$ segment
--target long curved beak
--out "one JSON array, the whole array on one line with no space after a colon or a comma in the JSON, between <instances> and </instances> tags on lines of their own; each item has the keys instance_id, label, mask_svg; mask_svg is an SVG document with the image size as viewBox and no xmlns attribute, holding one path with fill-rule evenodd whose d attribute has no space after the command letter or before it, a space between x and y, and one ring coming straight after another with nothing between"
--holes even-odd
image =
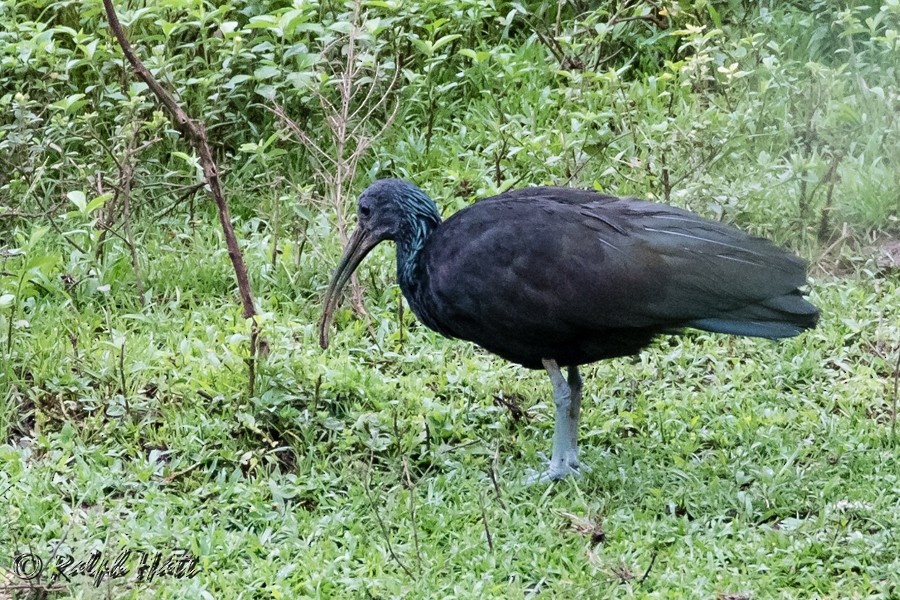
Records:
<instances>
[{"instance_id":1,"label":"long curved beak","mask_svg":"<svg viewBox=\"0 0 900 600\"><path fill-rule=\"evenodd\" d=\"M360 227L358 227L354 232L348 242L343 255L327 290L324 301L324 309L319 324L320 345L324 350L329 345L328 330L341 297L341 293L355 270L369 252L383 240Z\"/></svg>"}]
</instances>

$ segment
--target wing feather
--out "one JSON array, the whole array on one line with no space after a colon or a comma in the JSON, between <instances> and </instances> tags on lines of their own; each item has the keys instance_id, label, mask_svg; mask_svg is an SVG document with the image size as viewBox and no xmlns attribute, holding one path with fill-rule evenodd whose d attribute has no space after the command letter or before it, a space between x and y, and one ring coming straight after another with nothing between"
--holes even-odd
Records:
<instances>
[{"instance_id":1,"label":"wing feather","mask_svg":"<svg viewBox=\"0 0 900 600\"><path fill-rule=\"evenodd\" d=\"M687 326L742 335L782 338L814 325L818 312L797 290L805 284L805 263L794 255L764 239L752 237L727 224L712 221L673 207L627 198L622 199L567 188L526 188L481 201L450 217L429 240L429 292L437 299L434 317L450 335L470 339L491 350L492 339L516 339L521 345L557 342L624 329L665 330Z\"/></svg>"}]
</instances>

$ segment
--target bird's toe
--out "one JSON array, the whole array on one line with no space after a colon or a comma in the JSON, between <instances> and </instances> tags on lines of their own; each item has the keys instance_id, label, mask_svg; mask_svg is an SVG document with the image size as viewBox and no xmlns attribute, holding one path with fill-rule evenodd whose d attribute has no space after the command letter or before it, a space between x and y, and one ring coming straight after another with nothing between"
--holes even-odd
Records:
<instances>
[{"instance_id":1,"label":"bird's toe","mask_svg":"<svg viewBox=\"0 0 900 600\"><path fill-rule=\"evenodd\" d=\"M584 473L588 473L592 470L589 466L583 463L579 460L577 451L569 453L566 458L566 464L579 475Z\"/></svg>"},{"instance_id":2,"label":"bird's toe","mask_svg":"<svg viewBox=\"0 0 900 600\"><path fill-rule=\"evenodd\" d=\"M557 464L551 463L547 469L542 472L530 471L526 477L526 483L530 485L535 484L540 484L559 481L569 477L580 477L586 470L584 466L578 466L574 467L567 461L561 462Z\"/></svg>"}]
</instances>

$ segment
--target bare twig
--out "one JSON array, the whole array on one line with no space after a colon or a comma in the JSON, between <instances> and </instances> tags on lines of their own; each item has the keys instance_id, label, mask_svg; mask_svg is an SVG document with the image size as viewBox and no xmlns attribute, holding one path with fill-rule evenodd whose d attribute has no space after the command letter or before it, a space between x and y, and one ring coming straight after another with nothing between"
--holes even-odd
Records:
<instances>
[{"instance_id":1,"label":"bare twig","mask_svg":"<svg viewBox=\"0 0 900 600\"><path fill-rule=\"evenodd\" d=\"M837 169L843 157L842 153L838 152L832 157L832 161L826 176L821 180L819 185L827 181L828 185L825 202L821 214L819 228L817 237L821 241L825 241L828 235L830 227L830 214L833 209L833 194L835 185L837 181ZM818 185L811 195L814 196L818 189Z\"/></svg>"},{"instance_id":2,"label":"bare twig","mask_svg":"<svg viewBox=\"0 0 900 600\"><path fill-rule=\"evenodd\" d=\"M125 351L126 342L123 342L119 354L119 365L120 377L121 391L124 401L124 406L127 414L129 411L126 376L124 367Z\"/></svg>"},{"instance_id":3,"label":"bare twig","mask_svg":"<svg viewBox=\"0 0 900 600\"><path fill-rule=\"evenodd\" d=\"M669 29L669 23L667 19L663 19L657 14L651 12L644 15L636 15L628 17L618 17L610 20L608 25L612 25L632 21L645 21L651 23L658 28L664 30Z\"/></svg>"},{"instance_id":4,"label":"bare twig","mask_svg":"<svg viewBox=\"0 0 900 600\"><path fill-rule=\"evenodd\" d=\"M718 144L714 144L706 154L698 162L694 164L680 177L672 183L669 188L670 192L676 188L689 177L690 177L700 169L704 167L709 168L716 162L726 155L726 150L729 143L735 138L729 138Z\"/></svg>"},{"instance_id":5,"label":"bare twig","mask_svg":"<svg viewBox=\"0 0 900 600\"><path fill-rule=\"evenodd\" d=\"M567 51L560 41L562 35L560 18L563 2L560 0L557 5L556 21L553 30L539 22L526 21L539 40L552 54L563 69L587 70L589 54L593 53L596 55L590 67L594 72L602 65L621 53L624 48L619 48L612 53L604 55L605 44L602 38L596 42L586 44L583 51L574 53ZM653 9L645 14L635 14L623 16L624 11L636 8L633 3L625 1L605 20L608 28L631 22L643 22L651 32L655 33L653 26L663 31L672 26L667 16L655 4L649 3ZM572 39L587 35L596 35L596 30L591 26L570 31L565 37Z\"/></svg>"},{"instance_id":6,"label":"bare twig","mask_svg":"<svg viewBox=\"0 0 900 600\"><path fill-rule=\"evenodd\" d=\"M206 185L205 181L188 186L186 190L170 206L153 216L153 221L156 221L169 214L183 202L195 194ZM228 171L223 171L223 175Z\"/></svg>"},{"instance_id":7,"label":"bare twig","mask_svg":"<svg viewBox=\"0 0 900 600\"><path fill-rule=\"evenodd\" d=\"M345 195L355 179L358 164L376 139L383 135L395 118L399 108L399 102L394 102L394 107L374 134L365 135L376 112L385 108L397 84L400 73L399 60L395 61L392 78L383 89L377 86L381 68L369 69L360 62L358 45L361 29L361 1L356 0L353 5L350 31L344 36L329 42L320 51L324 57L334 48L341 48L340 57L324 62L337 84L338 101L332 101L319 89L313 85L309 86L310 91L318 98L330 136L331 148L326 148L316 142L312 136L289 117L283 107L276 104L271 109L285 126L309 151L313 159L317 177L324 183L326 201L334 211L338 235L342 245L346 246L349 236ZM351 279L350 291L352 306L357 314L365 316L361 285L355 273ZM363 92L363 79L368 79L368 88Z\"/></svg>"},{"instance_id":8,"label":"bare twig","mask_svg":"<svg viewBox=\"0 0 900 600\"><path fill-rule=\"evenodd\" d=\"M410 500L409 500L412 529L417 561L418 572L421 574L422 568L422 561L418 536L415 497L415 486L412 481L410 474L408 461L406 456L404 455L402 460L403 464L403 469L409 493Z\"/></svg>"},{"instance_id":9,"label":"bare twig","mask_svg":"<svg viewBox=\"0 0 900 600\"><path fill-rule=\"evenodd\" d=\"M650 563L649 563L647 568L642 577L639 579L638 584L642 585L648 577L654 565L658 555L658 551L654 550L652 554Z\"/></svg>"},{"instance_id":10,"label":"bare twig","mask_svg":"<svg viewBox=\"0 0 900 600\"><path fill-rule=\"evenodd\" d=\"M251 398L255 396L255 389L256 367L258 352L261 343L267 345L265 341L260 339L260 331L255 318L251 318L253 323L250 336L250 348L249 355L246 360L248 367L248 380L249 384L248 393Z\"/></svg>"},{"instance_id":11,"label":"bare twig","mask_svg":"<svg viewBox=\"0 0 900 600\"><path fill-rule=\"evenodd\" d=\"M67 538L75 524L75 519L70 518L66 529L63 534L57 542L54 547L47 561L47 564L52 564L56 558L63 544ZM83 501L84 497L82 496L81 500ZM76 498L72 498L73 500Z\"/></svg>"},{"instance_id":12,"label":"bare twig","mask_svg":"<svg viewBox=\"0 0 900 600\"><path fill-rule=\"evenodd\" d=\"M386 543L390 555L406 574L411 578L416 579L413 574L399 558L395 552L391 543L387 529L378 511L377 506L372 496L370 489L370 475L372 466L373 456L374 455L370 454L370 459L365 478L363 487L364 491Z\"/></svg>"},{"instance_id":13,"label":"bare twig","mask_svg":"<svg viewBox=\"0 0 900 600\"><path fill-rule=\"evenodd\" d=\"M798 204L801 219L805 218L807 213L808 201L807 191L808 187L807 174L809 170L806 163L811 157L813 142L817 135L814 126L815 108L810 113L803 136L803 156L804 164L800 174L800 180Z\"/></svg>"},{"instance_id":14,"label":"bare twig","mask_svg":"<svg viewBox=\"0 0 900 600\"><path fill-rule=\"evenodd\" d=\"M246 267L231 221L230 213L220 184L219 173L207 139L205 124L201 121L193 121L180 106L171 94L160 85L135 54L118 19L111 0L103 0L109 24L125 56L135 71L169 112L179 130L186 136L199 154L205 177L218 208L219 217L225 236L229 255L234 267L243 306L244 318L250 318L256 314L255 306Z\"/></svg>"},{"instance_id":15,"label":"bare twig","mask_svg":"<svg viewBox=\"0 0 900 600\"><path fill-rule=\"evenodd\" d=\"M8 218L11 219L17 218L22 219L40 218L48 215L54 212L63 205L63 202L58 202L49 208L38 212L25 212L13 210L0 213L0 219Z\"/></svg>"},{"instance_id":16,"label":"bare twig","mask_svg":"<svg viewBox=\"0 0 900 600\"><path fill-rule=\"evenodd\" d=\"M837 248L845 241L851 237L847 223L844 223L841 235L833 242L821 252L815 262L819 263L827 256Z\"/></svg>"},{"instance_id":17,"label":"bare twig","mask_svg":"<svg viewBox=\"0 0 900 600\"><path fill-rule=\"evenodd\" d=\"M108 233L123 242L127 247L128 243L127 238L117 231L110 226L103 223L98 222L97 227L98 229L102 229L104 233Z\"/></svg>"},{"instance_id":18,"label":"bare twig","mask_svg":"<svg viewBox=\"0 0 900 600\"><path fill-rule=\"evenodd\" d=\"M220 182L220 175L208 142L205 124L201 121L193 121L180 106L171 94L160 85L135 54L117 17L112 0L103 0L109 24L125 56L135 71L165 107L179 129L188 139L199 155L205 178L217 206L220 223L223 230L229 255L234 269L243 308L243 317L251 320L251 352L255 353L259 332L259 326L255 318L256 310L247 269L231 220L230 212ZM250 355L251 374L257 358L254 353ZM251 376L250 393L253 394L253 381Z\"/></svg>"},{"instance_id":19,"label":"bare twig","mask_svg":"<svg viewBox=\"0 0 900 600\"><path fill-rule=\"evenodd\" d=\"M893 377L892 417L892 421L891 432L893 438L895 436L897 419L898 393L898 387L900 387L900 344L898 344L897 351L897 359L894 370Z\"/></svg>"},{"instance_id":20,"label":"bare twig","mask_svg":"<svg viewBox=\"0 0 900 600\"><path fill-rule=\"evenodd\" d=\"M533 415L519 405L514 398L507 399L502 392L494 395L494 405L499 406L503 406L508 409L514 422L518 422L523 419L528 420L532 419Z\"/></svg>"},{"instance_id":21,"label":"bare twig","mask_svg":"<svg viewBox=\"0 0 900 600\"><path fill-rule=\"evenodd\" d=\"M506 506L502 496L497 476L497 467L499 460L499 445L496 449L492 462L489 468L489 475L498 501L502 508L506 510Z\"/></svg>"},{"instance_id":22,"label":"bare twig","mask_svg":"<svg viewBox=\"0 0 900 600\"><path fill-rule=\"evenodd\" d=\"M131 230L131 192L136 156L143 149L153 144L155 140L150 140L139 147L135 146L137 139L138 127L136 123L125 147L123 160L117 162L119 169L119 181L115 188L114 200L122 200L122 213L125 236L124 240L129 250L132 266L134 272L138 298L141 305L145 305L144 289L138 257ZM110 231L111 223L105 231ZM101 179L98 175L98 187Z\"/></svg>"},{"instance_id":23,"label":"bare twig","mask_svg":"<svg viewBox=\"0 0 900 600\"><path fill-rule=\"evenodd\" d=\"M605 141L600 147L590 154L585 153L582 145L581 154L587 154L587 158L576 164L573 169L571 175L565 180L565 185L568 186L593 159L599 156L605 156L607 148L614 143L631 135L631 132L627 132L619 135L614 138Z\"/></svg>"},{"instance_id":24,"label":"bare twig","mask_svg":"<svg viewBox=\"0 0 900 600\"><path fill-rule=\"evenodd\" d=\"M544 44L561 66L565 63L568 64L568 59L558 40L553 36L548 36L541 32L540 28L529 20L527 20L531 28L535 33L540 41Z\"/></svg>"},{"instance_id":25,"label":"bare twig","mask_svg":"<svg viewBox=\"0 0 900 600\"><path fill-rule=\"evenodd\" d=\"M399 343L401 347L403 345L404 333L404 306L403 299L402 295L398 297L398 304L397 309L398 313L399 335Z\"/></svg>"},{"instance_id":26,"label":"bare twig","mask_svg":"<svg viewBox=\"0 0 900 600\"><path fill-rule=\"evenodd\" d=\"M52 218L48 219L51 226L58 235L74 248L83 254L87 254L87 251L62 230L56 220ZM35 196L35 200L40 206L44 215L51 215L53 209L47 209L42 206L40 200ZM53 206L53 208L65 203L65 201Z\"/></svg>"},{"instance_id":27,"label":"bare twig","mask_svg":"<svg viewBox=\"0 0 900 600\"><path fill-rule=\"evenodd\" d=\"M486 510L483 495L480 490L478 493L484 529L489 550L492 554L494 550L493 544L492 537L489 526Z\"/></svg>"},{"instance_id":28,"label":"bare twig","mask_svg":"<svg viewBox=\"0 0 900 600\"><path fill-rule=\"evenodd\" d=\"M401 441L402 437L398 422L398 414L396 408L393 411L393 429L398 451L401 452L404 480L410 495L410 511L414 542L416 553L418 573L421 574L422 570L422 562L418 537L415 497L415 487L410 474L409 464L406 456L403 452Z\"/></svg>"},{"instance_id":29,"label":"bare twig","mask_svg":"<svg viewBox=\"0 0 900 600\"><path fill-rule=\"evenodd\" d=\"M265 107L277 116L306 147L315 153L314 158L317 163L317 167L324 170L326 166L321 160L328 161L329 167L333 168L336 162L335 159L323 150L307 135L305 131L296 124L287 114L282 106L273 102L273 108Z\"/></svg>"},{"instance_id":30,"label":"bare twig","mask_svg":"<svg viewBox=\"0 0 900 600\"><path fill-rule=\"evenodd\" d=\"M364 117L358 120L356 124L351 131L351 136L357 137L360 128L364 125L369 122L375 112L387 101L389 94L385 94L374 104L373 104ZM373 141L379 138L387 128L391 125L400 106L399 102L395 102L391 114L382 125L381 129L374 135L369 138L358 138L364 140L365 149L369 148ZM375 85L371 85L370 90L365 99L358 109L348 118L353 121L359 112L371 98L371 92L375 89ZM395 68L393 76L386 89L390 91L395 88L399 74L399 69ZM362 153L357 152L356 155L357 160Z\"/></svg>"},{"instance_id":31,"label":"bare twig","mask_svg":"<svg viewBox=\"0 0 900 600\"><path fill-rule=\"evenodd\" d=\"M273 270L277 267L277 263L278 257L281 252L279 248L281 233L281 197L279 193L280 184L284 179L280 177L275 177L273 184L273 214L271 218L273 225L271 261L271 266Z\"/></svg>"},{"instance_id":32,"label":"bare twig","mask_svg":"<svg viewBox=\"0 0 900 600\"><path fill-rule=\"evenodd\" d=\"M195 470L203 465L206 461L198 461L185 468L175 472L171 473L162 479L167 484Z\"/></svg>"}]
</instances>

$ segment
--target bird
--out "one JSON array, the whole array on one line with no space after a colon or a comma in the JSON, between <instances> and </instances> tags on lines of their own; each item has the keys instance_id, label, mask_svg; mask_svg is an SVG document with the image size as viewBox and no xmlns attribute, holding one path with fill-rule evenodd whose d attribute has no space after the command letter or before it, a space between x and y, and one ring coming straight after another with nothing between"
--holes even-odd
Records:
<instances>
[{"instance_id":1,"label":"bird","mask_svg":"<svg viewBox=\"0 0 900 600\"><path fill-rule=\"evenodd\" d=\"M804 298L806 263L796 255L766 239L749 235L736 228L669 205L568 187L524 187L477 201L443 220L435 202L415 184L399 179L378 179L357 198L357 223L327 289L319 326L320 346L327 349L329 328L347 281L369 252L384 240L396 243L397 282L411 310L424 325L446 337L467 340L504 359L531 369L548 372L556 408L550 464L535 481L557 481L590 470L579 461L578 433L583 387L579 366L607 359L637 354L660 335L674 335L690 329L741 336L776 339L793 337L817 325L819 309Z\"/></svg>"}]
</instances>

